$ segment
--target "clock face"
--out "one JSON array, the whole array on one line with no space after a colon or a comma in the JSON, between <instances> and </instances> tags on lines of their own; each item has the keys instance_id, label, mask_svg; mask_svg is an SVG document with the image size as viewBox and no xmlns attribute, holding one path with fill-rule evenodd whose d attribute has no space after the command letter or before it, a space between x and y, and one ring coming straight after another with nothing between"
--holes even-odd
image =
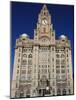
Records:
<instances>
[{"instance_id":1,"label":"clock face","mask_svg":"<svg viewBox=\"0 0 76 100\"><path fill-rule=\"evenodd\" d=\"M46 25L47 24L47 20L45 19L43 19L42 22L43 25Z\"/></svg>"}]
</instances>

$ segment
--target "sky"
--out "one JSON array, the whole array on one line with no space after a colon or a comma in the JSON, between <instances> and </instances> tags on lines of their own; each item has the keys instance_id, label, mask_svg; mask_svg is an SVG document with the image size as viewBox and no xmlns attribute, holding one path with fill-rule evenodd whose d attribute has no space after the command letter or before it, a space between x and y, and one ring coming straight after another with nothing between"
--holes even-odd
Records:
<instances>
[{"instance_id":1,"label":"sky","mask_svg":"<svg viewBox=\"0 0 76 100\"><path fill-rule=\"evenodd\" d=\"M36 28L36 24L38 19L38 15L40 12L42 8L42 6L45 4L37 3L33 3L17 2L12 2L10 3L11 7L11 61L10 68L11 66L10 70L11 68L10 72L11 78L12 76L13 69L14 57L14 53L16 41L17 37L18 39L19 37L22 33L27 33L31 39L32 37L33 39L34 33L34 29ZM74 71L74 7L71 5L72 6L68 5L64 5L50 4L46 4L50 14L51 14L52 19L53 29L55 30L56 34L56 39L58 39L60 35L64 34L65 35L67 36L69 40L71 40L72 53L72 57L73 69Z\"/></svg>"}]
</instances>

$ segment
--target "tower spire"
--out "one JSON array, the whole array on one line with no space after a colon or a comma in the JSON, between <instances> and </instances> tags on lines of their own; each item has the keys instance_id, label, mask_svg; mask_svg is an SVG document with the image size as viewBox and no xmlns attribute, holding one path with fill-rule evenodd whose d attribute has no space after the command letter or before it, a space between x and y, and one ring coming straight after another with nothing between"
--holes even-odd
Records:
<instances>
[{"instance_id":1,"label":"tower spire","mask_svg":"<svg viewBox=\"0 0 76 100\"><path fill-rule=\"evenodd\" d=\"M44 15L50 14L49 13L48 9L46 5L46 4L44 4L41 10L41 14Z\"/></svg>"},{"instance_id":2,"label":"tower spire","mask_svg":"<svg viewBox=\"0 0 76 100\"><path fill-rule=\"evenodd\" d=\"M44 10L48 9L47 8L46 4L44 4L42 8Z\"/></svg>"}]
</instances>

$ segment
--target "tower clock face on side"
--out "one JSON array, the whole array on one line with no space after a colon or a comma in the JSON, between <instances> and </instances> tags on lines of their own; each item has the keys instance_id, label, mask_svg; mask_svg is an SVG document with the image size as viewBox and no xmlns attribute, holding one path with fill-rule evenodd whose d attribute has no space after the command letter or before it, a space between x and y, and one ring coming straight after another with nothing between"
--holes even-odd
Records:
<instances>
[{"instance_id":1,"label":"tower clock face on side","mask_svg":"<svg viewBox=\"0 0 76 100\"><path fill-rule=\"evenodd\" d=\"M48 19L43 19L42 22L43 25L46 25L48 23L47 20Z\"/></svg>"}]
</instances>

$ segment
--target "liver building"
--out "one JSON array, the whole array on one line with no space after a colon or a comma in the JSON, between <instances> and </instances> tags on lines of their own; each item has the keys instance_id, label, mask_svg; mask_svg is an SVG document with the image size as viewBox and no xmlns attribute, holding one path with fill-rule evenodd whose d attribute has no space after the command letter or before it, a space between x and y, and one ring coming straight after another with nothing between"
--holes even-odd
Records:
<instances>
[{"instance_id":1,"label":"liver building","mask_svg":"<svg viewBox=\"0 0 76 100\"><path fill-rule=\"evenodd\" d=\"M34 39L30 39L28 35L24 33L17 39L16 40L15 54L14 61L13 73L11 85L11 98L29 97L48 96L54 96L58 95L58 96L62 95L66 95L73 94L73 78L72 61L72 57L70 40L66 37L67 36L62 35L58 38L60 39L56 39L55 34L55 30L53 29L53 25L51 20L51 16L45 4L43 6L38 16L37 26L35 30L34 28Z\"/></svg>"}]
</instances>

